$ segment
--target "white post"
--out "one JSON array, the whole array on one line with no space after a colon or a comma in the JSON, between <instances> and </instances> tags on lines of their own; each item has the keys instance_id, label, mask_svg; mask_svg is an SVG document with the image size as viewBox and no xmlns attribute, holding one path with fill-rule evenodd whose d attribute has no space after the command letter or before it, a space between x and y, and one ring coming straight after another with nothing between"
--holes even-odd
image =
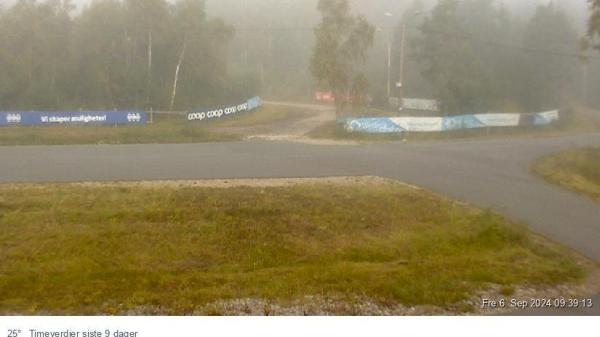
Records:
<instances>
[{"instance_id":1,"label":"white post","mask_svg":"<svg viewBox=\"0 0 600 337\"><path fill-rule=\"evenodd\" d=\"M587 104L588 90L588 69L589 63L585 60L582 64L582 102L583 104Z\"/></svg>"},{"instance_id":2,"label":"white post","mask_svg":"<svg viewBox=\"0 0 600 337\"><path fill-rule=\"evenodd\" d=\"M391 96L391 65L392 59L391 61L392 47L391 42L388 37L387 52L387 92L388 104L389 104Z\"/></svg>"},{"instance_id":3,"label":"white post","mask_svg":"<svg viewBox=\"0 0 600 337\"><path fill-rule=\"evenodd\" d=\"M402 27L401 42L400 68L400 78L399 99L400 105L402 105L402 101L404 97L404 77L405 55L405 50L406 28L406 23L403 23Z\"/></svg>"},{"instance_id":4,"label":"white post","mask_svg":"<svg viewBox=\"0 0 600 337\"><path fill-rule=\"evenodd\" d=\"M149 31L148 42L149 43L148 48L148 55L147 84L147 89L146 106L150 105L151 101L151 97L152 77L152 49L153 45L152 36L152 31Z\"/></svg>"},{"instance_id":5,"label":"white post","mask_svg":"<svg viewBox=\"0 0 600 337\"><path fill-rule=\"evenodd\" d=\"M174 107L177 90L178 81L180 69L183 61L184 59L186 48L186 39L184 39L182 50L175 72L173 87L173 88L170 105L170 111L173 111Z\"/></svg>"}]
</instances>

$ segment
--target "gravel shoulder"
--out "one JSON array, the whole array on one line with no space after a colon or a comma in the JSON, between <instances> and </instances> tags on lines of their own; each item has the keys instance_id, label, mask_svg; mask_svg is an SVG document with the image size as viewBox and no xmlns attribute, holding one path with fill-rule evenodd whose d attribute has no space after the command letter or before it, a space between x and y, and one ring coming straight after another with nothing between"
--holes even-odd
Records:
<instances>
[{"instance_id":1,"label":"gravel shoulder","mask_svg":"<svg viewBox=\"0 0 600 337\"><path fill-rule=\"evenodd\" d=\"M266 101L265 103L273 106L290 107L300 108L303 114L295 118L284 123L273 125L267 129L258 129L248 133L247 139L275 141L289 141L294 142L309 143L317 145L338 144L344 145L357 144L354 142L341 142L333 140L325 140L311 139L308 135L311 131L325 124L333 122L336 120L335 110L333 106L325 105L309 104Z\"/></svg>"}]
</instances>

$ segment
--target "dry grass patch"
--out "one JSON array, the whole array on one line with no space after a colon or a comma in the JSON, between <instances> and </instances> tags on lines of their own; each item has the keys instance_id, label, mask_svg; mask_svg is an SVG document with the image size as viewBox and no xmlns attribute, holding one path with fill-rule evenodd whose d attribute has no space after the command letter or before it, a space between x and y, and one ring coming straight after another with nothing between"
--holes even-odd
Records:
<instances>
[{"instance_id":1,"label":"dry grass patch","mask_svg":"<svg viewBox=\"0 0 600 337\"><path fill-rule=\"evenodd\" d=\"M595 148L575 149L556 154L547 156L540 159L533 164L532 169L535 173L543 177L547 180L570 189L587 195L596 200L600 200L600 147Z\"/></svg>"}]
</instances>

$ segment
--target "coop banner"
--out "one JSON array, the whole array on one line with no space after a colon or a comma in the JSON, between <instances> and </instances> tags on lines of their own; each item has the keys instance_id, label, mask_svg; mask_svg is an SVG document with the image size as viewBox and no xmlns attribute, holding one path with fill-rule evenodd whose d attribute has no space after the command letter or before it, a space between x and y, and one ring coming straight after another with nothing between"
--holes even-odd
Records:
<instances>
[{"instance_id":1,"label":"coop banner","mask_svg":"<svg viewBox=\"0 0 600 337\"><path fill-rule=\"evenodd\" d=\"M187 121L197 121L214 120L223 118L233 116L240 113L247 112L254 110L260 107L262 103L259 97L254 97L243 102L236 104L222 106L217 108L207 109L202 109L195 112L191 112L187 114Z\"/></svg>"},{"instance_id":2,"label":"coop banner","mask_svg":"<svg viewBox=\"0 0 600 337\"><path fill-rule=\"evenodd\" d=\"M366 118L348 119L343 122L347 131L352 132L375 133L421 132L436 132L467 129L501 127L513 127L531 125L539 126L548 125L558 121L560 117L558 110L532 114L497 113L483 114L465 115L446 117L409 117L387 118Z\"/></svg>"},{"instance_id":3,"label":"coop banner","mask_svg":"<svg viewBox=\"0 0 600 337\"><path fill-rule=\"evenodd\" d=\"M10 112L0 112L0 126L37 125L60 125L77 124L81 125L90 124L144 124L147 120L147 116L146 112L138 111L77 111L55 112L33 111L14 111Z\"/></svg>"}]
</instances>

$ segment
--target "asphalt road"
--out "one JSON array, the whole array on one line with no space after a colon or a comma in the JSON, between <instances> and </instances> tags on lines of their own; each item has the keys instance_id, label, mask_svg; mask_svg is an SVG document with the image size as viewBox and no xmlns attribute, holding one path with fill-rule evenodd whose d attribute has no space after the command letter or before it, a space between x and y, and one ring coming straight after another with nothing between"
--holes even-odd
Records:
<instances>
[{"instance_id":1,"label":"asphalt road","mask_svg":"<svg viewBox=\"0 0 600 337\"><path fill-rule=\"evenodd\" d=\"M440 142L407 144L387 143L351 146L317 145L283 142L253 141L230 143L163 145L0 147L0 182L59 182L180 179L308 177L362 175L375 175L396 179L442 193L478 206L492 209L513 219L527 224L532 230L575 249L592 259L600 262L600 208L598 204L585 197L546 183L529 173L529 165L536 158L544 154L575 147L600 145L600 133L563 137ZM600 315L600 296L595 296L595 309L576 313Z\"/></svg>"}]
</instances>

